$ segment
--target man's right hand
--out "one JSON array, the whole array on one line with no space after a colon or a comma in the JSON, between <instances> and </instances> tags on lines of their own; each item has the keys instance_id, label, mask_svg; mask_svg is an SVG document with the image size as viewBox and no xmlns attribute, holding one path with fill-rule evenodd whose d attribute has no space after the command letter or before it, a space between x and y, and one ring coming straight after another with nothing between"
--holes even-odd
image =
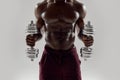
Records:
<instances>
[{"instance_id":1,"label":"man's right hand","mask_svg":"<svg viewBox=\"0 0 120 80\"><path fill-rule=\"evenodd\" d=\"M26 38L26 43L27 45L32 47L35 46L35 41L36 43L35 38L33 35L27 35Z\"/></svg>"}]
</instances>

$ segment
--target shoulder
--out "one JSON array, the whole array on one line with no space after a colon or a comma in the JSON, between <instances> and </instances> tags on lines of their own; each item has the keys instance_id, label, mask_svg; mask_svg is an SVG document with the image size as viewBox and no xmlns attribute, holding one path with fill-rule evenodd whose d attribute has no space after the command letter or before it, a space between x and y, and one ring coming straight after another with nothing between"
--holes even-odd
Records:
<instances>
[{"instance_id":1,"label":"shoulder","mask_svg":"<svg viewBox=\"0 0 120 80\"><path fill-rule=\"evenodd\" d=\"M44 2L38 3L35 7L35 13L36 17L40 17L37 15L39 15L45 10L47 6L47 2L46 1L42 1Z\"/></svg>"},{"instance_id":2,"label":"shoulder","mask_svg":"<svg viewBox=\"0 0 120 80\"><path fill-rule=\"evenodd\" d=\"M38 9L43 10L47 5L47 1L43 1L43 2L37 4L36 7Z\"/></svg>"},{"instance_id":3,"label":"shoulder","mask_svg":"<svg viewBox=\"0 0 120 80\"><path fill-rule=\"evenodd\" d=\"M84 4L77 1L74 1L73 4L75 9L81 16L83 19L86 15L86 8Z\"/></svg>"}]
</instances>

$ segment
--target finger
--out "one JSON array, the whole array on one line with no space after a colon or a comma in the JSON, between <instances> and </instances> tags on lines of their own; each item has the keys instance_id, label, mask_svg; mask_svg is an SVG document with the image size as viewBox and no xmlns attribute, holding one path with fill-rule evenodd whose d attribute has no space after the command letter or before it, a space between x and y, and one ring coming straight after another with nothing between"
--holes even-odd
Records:
<instances>
[{"instance_id":1,"label":"finger","mask_svg":"<svg viewBox=\"0 0 120 80\"><path fill-rule=\"evenodd\" d=\"M88 40L84 41L85 44L89 44L94 42L92 41L87 41Z\"/></svg>"},{"instance_id":2,"label":"finger","mask_svg":"<svg viewBox=\"0 0 120 80\"><path fill-rule=\"evenodd\" d=\"M25 38L32 39L35 37L31 35L27 35L27 37Z\"/></svg>"},{"instance_id":3,"label":"finger","mask_svg":"<svg viewBox=\"0 0 120 80\"><path fill-rule=\"evenodd\" d=\"M26 42L30 42L35 43L35 40L27 39Z\"/></svg>"},{"instance_id":4,"label":"finger","mask_svg":"<svg viewBox=\"0 0 120 80\"><path fill-rule=\"evenodd\" d=\"M91 44L94 42L92 41L87 41L84 43Z\"/></svg>"},{"instance_id":5,"label":"finger","mask_svg":"<svg viewBox=\"0 0 120 80\"><path fill-rule=\"evenodd\" d=\"M95 42L92 40L85 40L85 42L91 43Z\"/></svg>"},{"instance_id":6,"label":"finger","mask_svg":"<svg viewBox=\"0 0 120 80\"><path fill-rule=\"evenodd\" d=\"M83 41L93 41L93 38L83 38Z\"/></svg>"},{"instance_id":7,"label":"finger","mask_svg":"<svg viewBox=\"0 0 120 80\"><path fill-rule=\"evenodd\" d=\"M32 43L27 43L27 45L32 47L33 46L36 44Z\"/></svg>"},{"instance_id":8,"label":"finger","mask_svg":"<svg viewBox=\"0 0 120 80\"><path fill-rule=\"evenodd\" d=\"M27 42L29 44L35 44L35 42L29 42L31 41Z\"/></svg>"},{"instance_id":9,"label":"finger","mask_svg":"<svg viewBox=\"0 0 120 80\"><path fill-rule=\"evenodd\" d=\"M93 45L93 42L85 42L86 47L87 46L89 46Z\"/></svg>"},{"instance_id":10,"label":"finger","mask_svg":"<svg viewBox=\"0 0 120 80\"><path fill-rule=\"evenodd\" d=\"M89 43L84 46L88 46L87 47L94 45L91 43Z\"/></svg>"},{"instance_id":11,"label":"finger","mask_svg":"<svg viewBox=\"0 0 120 80\"><path fill-rule=\"evenodd\" d=\"M35 41L33 40L26 40L26 43L35 43Z\"/></svg>"},{"instance_id":12,"label":"finger","mask_svg":"<svg viewBox=\"0 0 120 80\"><path fill-rule=\"evenodd\" d=\"M92 46L87 44L84 46L88 47Z\"/></svg>"},{"instance_id":13,"label":"finger","mask_svg":"<svg viewBox=\"0 0 120 80\"><path fill-rule=\"evenodd\" d=\"M34 37L30 36L32 37L27 37L30 39L34 39Z\"/></svg>"},{"instance_id":14,"label":"finger","mask_svg":"<svg viewBox=\"0 0 120 80\"><path fill-rule=\"evenodd\" d=\"M26 40L33 40L34 41L36 39L29 37L27 37Z\"/></svg>"},{"instance_id":15,"label":"finger","mask_svg":"<svg viewBox=\"0 0 120 80\"><path fill-rule=\"evenodd\" d=\"M25 39L35 39L32 37L28 37Z\"/></svg>"},{"instance_id":16,"label":"finger","mask_svg":"<svg viewBox=\"0 0 120 80\"><path fill-rule=\"evenodd\" d=\"M89 41L93 41L93 37L89 36L89 37L84 38L84 40Z\"/></svg>"},{"instance_id":17,"label":"finger","mask_svg":"<svg viewBox=\"0 0 120 80\"><path fill-rule=\"evenodd\" d=\"M87 43L93 43L93 41L84 41Z\"/></svg>"},{"instance_id":18,"label":"finger","mask_svg":"<svg viewBox=\"0 0 120 80\"><path fill-rule=\"evenodd\" d=\"M27 45L32 47L36 45L32 43L27 43Z\"/></svg>"}]
</instances>

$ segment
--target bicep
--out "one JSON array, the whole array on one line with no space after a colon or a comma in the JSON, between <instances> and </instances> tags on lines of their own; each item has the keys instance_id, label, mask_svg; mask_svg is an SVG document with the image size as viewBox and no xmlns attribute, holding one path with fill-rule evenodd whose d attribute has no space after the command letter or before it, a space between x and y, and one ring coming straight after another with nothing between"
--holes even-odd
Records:
<instances>
[{"instance_id":1,"label":"bicep","mask_svg":"<svg viewBox=\"0 0 120 80\"><path fill-rule=\"evenodd\" d=\"M81 13L81 18L83 18L84 19L86 15L86 9L85 5L82 5L80 15Z\"/></svg>"},{"instance_id":2,"label":"bicep","mask_svg":"<svg viewBox=\"0 0 120 80\"><path fill-rule=\"evenodd\" d=\"M35 12L34 10L35 14L35 16L38 20L41 16L40 15L41 11L42 13L41 6L37 5L35 7Z\"/></svg>"},{"instance_id":3,"label":"bicep","mask_svg":"<svg viewBox=\"0 0 120 80\"><path fill-rule=\"evenodd\" d=\"M38 9L38 5L35 6L35 12L34 10L35 16L38 20L39 16L38 13L39 13Z\"/></svg>"},{"instance_id":4,"label":"bicep","mask_svg":"<svg viewBox=\"0 0 120 80\"><path fill-rule=\"evenodd\" d=\"M41 30L44 25L44 21L41 16L42 10L41 11L41 6L36 6L35 11L35 16L37 20L36 21L36 26L39 32Z\"/></svg>"},{"instance_id":5,"label":"bicep","mask_svg":"<svg viewBox=\"0 0 120 80\"><path fill-rule=\"evenodd\" d=\"M77 3L76 8L77 12L78 10L79 16L79 17L76 23L76 25L79 27L77 28L83 29L84 27L84 19L86 15L86 7L81 3Z\"/></svg>"}]
</instances>

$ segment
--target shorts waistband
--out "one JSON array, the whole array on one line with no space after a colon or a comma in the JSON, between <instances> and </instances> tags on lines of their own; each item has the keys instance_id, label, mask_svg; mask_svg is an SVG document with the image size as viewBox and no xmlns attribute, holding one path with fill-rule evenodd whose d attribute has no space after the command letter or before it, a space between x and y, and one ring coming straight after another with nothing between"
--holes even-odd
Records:
<instances>
[{"instance_id":1,"label":"shorts waistband","mask_svg":"<svg viewBox=\"0 0 120 80\"><path fill-rule=\"evenodd\" d=\"M57 54L62 53L70 53L74 50L76 50L76 47L73 45L70 49L66 50L57 50L53 49L50 47L46 45L45 46L45 50L48 52L53 53L57 53L55 54L59 53Z\"/></svg>"}]
</instances>

